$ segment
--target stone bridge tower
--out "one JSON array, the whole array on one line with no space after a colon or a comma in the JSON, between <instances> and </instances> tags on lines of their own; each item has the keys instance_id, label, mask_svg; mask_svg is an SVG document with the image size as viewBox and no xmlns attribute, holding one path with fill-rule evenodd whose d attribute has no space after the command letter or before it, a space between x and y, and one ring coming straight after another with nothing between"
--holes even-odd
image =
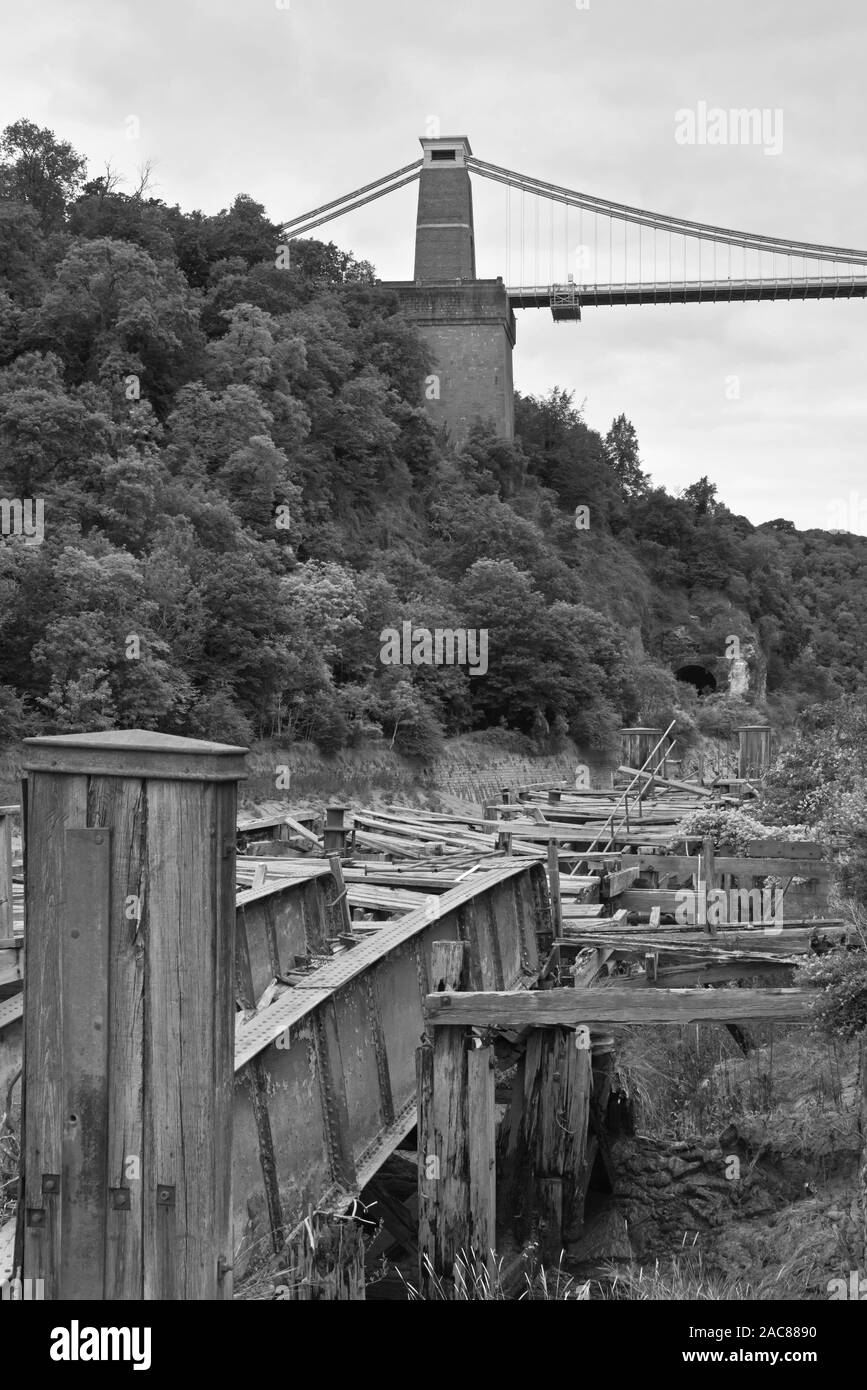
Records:
<instances>
[{"instance_id":1,"label":"stone bridge tower","mask_svg":"<svg viewBox=\"0 0 867 1390\"><path fill-rule=\"evenodd\" d=\"M420 173L413 282L392 282L387 286L399 293L402 311L416 323L435 354L434 377L426 384L425 405L435 424L447 427L453 441L462 442L475 418L486 419L503 438L514 438L512 353L515 341L515 320L502 279L480 280L476 276L472 191L467 160L472 151L466 137L421 138L425 161Z\"/></svg>"}]
</instances>

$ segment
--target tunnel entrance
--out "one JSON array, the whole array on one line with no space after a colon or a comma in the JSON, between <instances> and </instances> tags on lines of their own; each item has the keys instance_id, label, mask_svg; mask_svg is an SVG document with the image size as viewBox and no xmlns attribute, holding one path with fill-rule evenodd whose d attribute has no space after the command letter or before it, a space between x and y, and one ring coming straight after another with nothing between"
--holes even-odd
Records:
<instances>
[{"instance_id":1,"label":"tunnel entrance","mask_svg":"<svg viewBox=\"0 0 867 1390\"><path fill-rule=\"evenodd\" d=\"M692 685L700 696L716 691L717 687L716 679L705 667L694 664L686 664L675 671L676 679Z\"/></svg>"}]
</instances>

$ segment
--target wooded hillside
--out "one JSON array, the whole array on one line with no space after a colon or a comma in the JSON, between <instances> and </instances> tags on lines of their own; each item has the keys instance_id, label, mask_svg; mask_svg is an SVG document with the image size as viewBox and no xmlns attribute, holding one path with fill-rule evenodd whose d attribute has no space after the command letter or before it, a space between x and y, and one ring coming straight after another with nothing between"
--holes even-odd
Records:
<instances>
[{"instance_id":1,"label":"wooded hillside","mask_svg":"<svg viewBox=\"0 0 867 1390\"><path fill-rule=\"evenodd\" d=\"M604 438L585 424L571 396L555 387L546 399L517 399L517 443L500 442L481 423L461 451L435 434L422 408L427 352L367 263L329 243L294 242L287 253L261 205L244 193L215 217L166 205L146 191L122 192L111 172L89 180L79 155L51 133L21 120L0 137L0 499L44 500L44 537L5 535L0 542L0 741L29 732L142 726L234 741L279 734L333 748L380 734L408 755L434 753L441 735L502 724L549 742L564 734L600 746L623 722L661 723L677 710L681 729L713 730L745 713L674 678L678 665L697 664L723 684L735 637L747 658L751 686L784 722L803 704L862 690L867 646L867 539L846 533L798 532L783 518L759 527L729 512L696 458L696 483L677 497L653 484L647 472L665 473L665 458L641 461L636 434L624 412ZM488 668L383 665L381 633L406 621L421 627L487 629ZM766 467L785 477L786 459L769 456Z\"/></svg>"}]
</instances>

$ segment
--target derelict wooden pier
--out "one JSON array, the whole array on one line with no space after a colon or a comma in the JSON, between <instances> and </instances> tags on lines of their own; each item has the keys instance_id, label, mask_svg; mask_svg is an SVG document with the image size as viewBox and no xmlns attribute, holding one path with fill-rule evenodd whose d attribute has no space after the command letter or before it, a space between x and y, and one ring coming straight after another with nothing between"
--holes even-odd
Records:
<instances>
[{"instance_id":1,"label":"derelict wooden pier","mask_svg":"<svg viewBox=\"0 0 867 1390\"><path fill-rule=\"evenodd\" d=\"M236 820L236 786L243 773L243 750L133 733L33 740L24 816L27 869L11 849L18 808L2 808L0 819L0 964L8 998L0 1001L0 1085L13 1089L24 1024L23 1161L13 1267L44 1281L48 1298L229 1298L234 1284L275 1254L296 1273L293 1297L361 1297L364 1289L364 1242L346 1239L346 1268L311 1274L312 1230L349 1218L366 1190L392 1244L416 1249L420 1281L452 1277L461 1250L487 1263L506 1222L519 1240L534 1237L555 1261L569 1230L580 1226L588 1189L616 1185L604 1119L614 1065L611 1029L624 1024L763 1020L805 1021L811 997L787 983L797 962L843 932L826 910L831 868L824 846L760 841L738 856L715 855L712 842L677 830L687 811L712 804L737 805L752 787L744 777L711 787L666 777L663 731L641 729L643 764L622 766L620 788L503 788L500 801L448 811L329 808L324 829L300 813ZM417 1165L416 1201L393 1197L379 1171L401 1152ZM758 888L769 874L786 885L784 922L763 918ZM706 903L719 892L736 904L735 916L713 922ZM494 1079L504 1068L514 1074L504 1095Z\"/></svg>"}]
</instances>

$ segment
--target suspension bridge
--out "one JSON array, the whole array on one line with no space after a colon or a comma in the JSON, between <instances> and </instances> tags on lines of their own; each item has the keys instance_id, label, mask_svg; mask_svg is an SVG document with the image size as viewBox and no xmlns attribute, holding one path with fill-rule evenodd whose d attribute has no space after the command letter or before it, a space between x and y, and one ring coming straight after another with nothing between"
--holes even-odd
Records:
<instances>
[{"instance_id":1,"label":"suspension bridge","mask_svg":"<svg viewBox=\"0 0 867 1390\"><path fill-rule=\"evenodd\" d=\"M414 280L378 282L399 296L401 311L415 321L431 348L438 368L425 384L425 403L435 422L460 440L476 416L488 417L508 439L514 433L512 355L516 339L515 310L549 309L555 322L578 322L587 307L858 298L867 297L867 251L742 231L666 215L596 197L525 175L474 157L467 137L421 138L421 159L281 225L290 242L418 180ZM504 189L504 276L486 280L477 276L471 175L495 182Z\"/></svg>"}]
</instances>

